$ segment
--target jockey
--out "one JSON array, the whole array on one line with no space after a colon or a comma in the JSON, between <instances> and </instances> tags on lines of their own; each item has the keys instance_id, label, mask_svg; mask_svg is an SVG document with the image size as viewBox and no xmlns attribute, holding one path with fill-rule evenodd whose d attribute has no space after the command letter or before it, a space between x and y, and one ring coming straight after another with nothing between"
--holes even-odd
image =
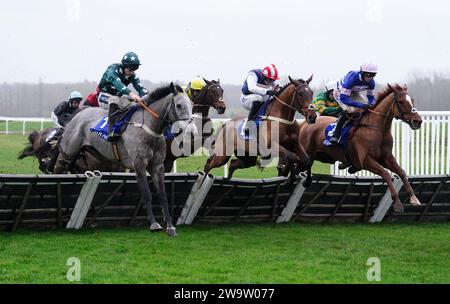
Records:
<instances>
[{"instance_id":1,"label":"jockey","mask_svg":"<svg viewBox=\"0 0 450 304\"><path fill-rule=\"evenodd\" d=\"M342 110L334 96L334 91L337 87L337 81L329 81L325 87L325 91L318 94L313 102L314 106L316 112L318 112L323 116L331 116L338 117Z\"/></svg>"},{"instance_id":2,"label":"jockey","mask_svg":"<svg viewBox=\"0 0 450 304\"><path fill-rule=\"evenodd\" d=\"M277 67L272 63L271 65L267 66L262 69L256 69L249 71L246 79L242 87L241 102L244 108L250 111L247 119L244 123L243 130L248 133L249 129L249 124L248 122L253 120L258 112L258 111L263 103L276 94L275 89L277 87L279 78Z\"/></svg>"},{"instance_id":3,"label":"jockey","mask_svg":"<svg viewBox=\"0 0 450 304\"><path fill-rule=\"evenodd\" d=\"M59 103L54 109L51 116L54 122L55 126L59 127L63 127L71 120L75 113L75 111L79 108L80 102L84 99L79 91L74 91L70 93L68 101L64 101Z\"/></svg>"},{"instance_id":4,"label":"jockey","mask_svg":"<svg viewBox=\"0 0 450 304\"><path fill-rule=\"evenodd\" d=\"M374 78L378 71L378 66L372 62L367 62L362 64L359 71L351 71L342 79L338 82L338 86L335 91L335 96L343 110L343 111L339 117L336 127L330 139L330 143L337 144L339 141L341 130L346 121L348 120L347 113L353 113L359 110L359 109L366 110L375 104L375 98L374 94L375 84ZM366 91L367 100L361 93Z\"/></svg>"},{"instance_id":5,"label":"jockey","mask_svg":"<svg viewBox=\"0 0 450 304\"><path fill-rule=\"evenodd\" d=\"M206 85L205 81L201 78L197 78L189 82L189 83L185 91L186 91L187 94L192 101L197 97L200 92Z\"/></svg>"},{"instance_id":6,"label":"jockey","mask_svg":"<svg viewBox=\"0 0 450 304\"><path fill-rule=\"evenodd\" d=\"M137 55L133 52L129 52L124 55L120 64L118 63L110 65L104 73L99 84L99 89L98 102L102 108L109 108L108 120L109 130L108 141L116 141L120 135L114 133L112 127L116 121L116 117L112 114L123 108L127 107L131 103L129 98L136 102L140 100L144 95L148 94L148 90L141 84L140 79L136 76L135 71L140 67L140 61ZM131 82L139 95L139 96L132 92L127 87Z\"/></svg>"}]
</instances>

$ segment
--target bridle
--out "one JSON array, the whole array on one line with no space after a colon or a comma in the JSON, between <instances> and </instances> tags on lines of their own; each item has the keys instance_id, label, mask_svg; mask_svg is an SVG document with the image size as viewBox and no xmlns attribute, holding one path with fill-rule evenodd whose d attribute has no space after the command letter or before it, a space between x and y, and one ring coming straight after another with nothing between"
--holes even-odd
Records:
<instances>
[{"instance_id":1,"label":"bridle","mask_svg":"<svg viewBox=\"0 0 450 304\"><path fill-rule=\"evenodd\" d=\"M390 110L391 113L394 113L396 107L400 115L398 116L393 115L395 119L400 119L408 123L410 123L412 119L412 116L408 118L407 115L410 114L414 114L418 112L418 110L413 106L411 110L411 113L408 113L402 110L399 104L398 97L400 93L398 93L394 92L394 96L392 106ZM371 109L368 109L369 112L385 117L389 116L385 113L381 113Z\"/></svg>"},{"instance_id":2,"label":"bridle","mask_svg":"<svg viewBox=\"0 0 450 304\"><path fill-rule=\"evenodd\" d=\"M220 84L218 83L211 83L205 87L205 96L207 96L208 92L213 88L221 88ZM205 104L200 104L202 103L196 104L198 103L193 103L193 106L198 107L205 107L209 108L213 105ZM223 97L224 96L220 97L219 101L223 101Z\"/></svg>"},{"instance_id":3,"label":"bridle","mask_svg":"<svg viewBox=\"0 0 450 304\"><path fill-rule=\"evenodd\" d=\"M299 110L298 108L292 106L281 100L278 96L274 95L273 98L284 106L287 107L295 112L299 112L300 113L306 117L307 113L307 111L314 110L314 105L311 104L302 106ZM295 88L295 94L297 94L299 89L308 86L308 84L301 84L296 87Z\"/></svg>"},{"instance_id":4,"label":"bridle","mask_svg":"<svg viewBox=\"0 0 450 304\"><path fill-rule=\"evenodd\" d=\"M145 111L149 113L156 119L162 120L165 124L171 124L176 121L183 121L192 120L192 118L180 118L175 110L173 113L175 118L172 122L168 117L175 106L175 101L177 97L181 92L172 97L169 107L167 107L162 119L161 116L144 103L145 102L141 99L139 100L139 104Z\"/></svg>"}]
</instances>

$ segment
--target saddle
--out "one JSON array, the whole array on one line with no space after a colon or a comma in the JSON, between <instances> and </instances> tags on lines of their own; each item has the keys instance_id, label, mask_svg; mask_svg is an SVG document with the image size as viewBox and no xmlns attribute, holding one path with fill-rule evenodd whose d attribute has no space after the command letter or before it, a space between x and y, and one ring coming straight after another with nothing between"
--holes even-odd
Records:
<instances>
[{"instance_id":1,"label":"saddle","mask_svg":"<svg viewBox=\"0 0 450 304\"><path fill-rule=\"evenodd\" d=\"M247 123L247 119L243 120L245 121L240 122L236 129L236 131L239 137L243 140L256 140L257 138L253 135L257 134L257 131L263 120L263 116L266 111L267 108L272 99L270 99L263 103L255 116L253 120L254 124L250 126L252 127L256 126L256 130L250 127L249 134L246 134L243 129L244 123Z\"/></svg>"},{"instance_id":2,"label":"saddle","mask_svg":"<svg viewBox=\"0 0 450 304\"><path fill-rule=\"evenodd\" d=\"M139 105L131 105L114 113L113 115L118 117L117 121L113 127L114 132L121 135L125 131L129 124L130 120L132 116L137 110L141 109ZM90 129L90 131L95 133L106 141L109 133L108 126L108 116L105 116L98 122L96 126Z\"/></svg>"},{"instance_id":3,"label":"saddle","mask_svg":"<svg viewBox=\"0 0 450 304\"><path fill-rule=\"evenodd\" d=\"M329 146L342 146L343 148L347 148L348 142L352 137L355 131L359 126L361 120L363 116L361 113L357 112L355 113L347 113L348 119L343 126L341 130L341 136L338 144L332 144L329 140L334 131L336 126L336 122L329 124L325 129L325 136L324 145Z\"/></svg>"}]
</instances>

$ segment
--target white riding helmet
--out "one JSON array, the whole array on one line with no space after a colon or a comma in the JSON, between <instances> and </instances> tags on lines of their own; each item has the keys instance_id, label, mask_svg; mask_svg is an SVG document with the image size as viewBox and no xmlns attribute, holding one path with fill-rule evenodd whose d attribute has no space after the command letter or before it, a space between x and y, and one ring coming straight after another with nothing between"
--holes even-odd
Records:
<instances>
[{"instance_id":1,"label":"white riding helmet","mask_svg":"<svg viewBox=\"0 0 450 304\"><path fill-rule=\"evenodd\" d=\"M373 73L377 73L378 71L378 65L371 61L366 61L368 62L364 62L360 67L362 72Z\"/></svg>"},{"instance_id":2,"label":"white riding helmet","mask_svg":"<svg viewBox=\"0 0 450 304\"><path fill-rule=\"evenodd\" d=\"M330 81L326 84L325 89L327 92L333 90L335 90L337 87L337 82L335 81Z\"/></svg>"},{"instance_id":3,"label":"white riding helmet","mask_svg":"<svg viewBox=\"0 0 450 304\"><path fill-rule=\"evenodd\" d=\"M83 98L81 93L77 91L72 91L69 96L69 101L73 100L74 99L80 99L82 100Z\"/></svg>"}]
</instances>

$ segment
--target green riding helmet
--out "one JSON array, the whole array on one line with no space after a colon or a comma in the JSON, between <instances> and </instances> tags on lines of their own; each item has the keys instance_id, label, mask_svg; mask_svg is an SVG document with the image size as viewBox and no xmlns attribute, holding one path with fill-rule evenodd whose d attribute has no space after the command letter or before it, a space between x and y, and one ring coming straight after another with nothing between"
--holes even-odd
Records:
<instances>
[{"instance_id":1,"label":"green riding helmet","mask_svg":"<svg viewBox=\"0 0 450 304\"><path fill-rule=\"evenodd\" d=\"M123 57L121 62L124 67L131 67L137 69L141 64L139 59L137 55L133 52L127 52Z\"/></svg>"}]
</instances>

